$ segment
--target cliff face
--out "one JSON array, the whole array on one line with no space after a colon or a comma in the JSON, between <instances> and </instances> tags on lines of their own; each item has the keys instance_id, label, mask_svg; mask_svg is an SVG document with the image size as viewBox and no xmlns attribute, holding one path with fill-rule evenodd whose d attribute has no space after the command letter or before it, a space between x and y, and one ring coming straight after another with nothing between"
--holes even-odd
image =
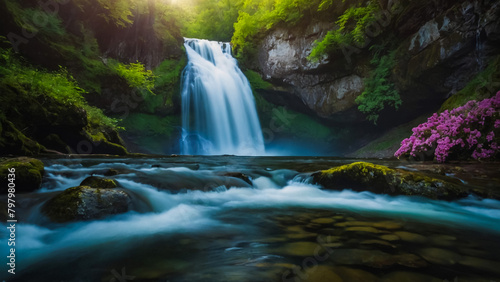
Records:
<instances>
[{"instance_id":1,"label":"cliff face","mask_svg":"<svg viewBox=\"0 0 500 282\"><path fill-rule=\"evenodd\" d=\"M287 97L298 97L303 111L311 110L327 121L345 125L361 124L365 123L364 115L358 110L355 100L363 91L365 87L364 83L373 67L370 63L371 54L370 47L388 41L395 51L397 64L391 69L391 78L400 94L402 102L399 111L387 110L380 117L380 125L390 127L415 118L423 113L437 110L444 100L464 87L476 74L484 69L492 58L500 53L500 3L496 1L402 1L400 10L392 14L379 34L373 37L368 36L371 42L364 47L348 46L343 50L324 58L317 63L310 62L307 58L315 41L320 39L333 27L331 23L317 21L310 19L293 28L278 28L271 31L262 41L259 47L257 68L264 78L279 87L282 91L275 91L272 95L284 96L279 100L286 106ZM382 19L378 19L378 27L382 26ZM297 108L297 102L289 106Z\"/></svg>"}]
</instances>

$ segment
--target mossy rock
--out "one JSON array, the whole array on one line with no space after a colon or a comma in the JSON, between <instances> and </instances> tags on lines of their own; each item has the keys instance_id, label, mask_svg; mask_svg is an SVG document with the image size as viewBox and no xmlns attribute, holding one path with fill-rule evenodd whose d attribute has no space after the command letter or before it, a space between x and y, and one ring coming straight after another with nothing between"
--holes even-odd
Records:
<instances>
[{"instance_id":1,"label":"mossy rock","mask_svg":"<svg viewBox=\"0 0 500 282\"><path fill-rule=\"evenodd\" d=\"M118 187L116 180L112 179L94 176L90 176L85 179L81 182L80 186L87 186L93 188L114 188Z\"/></svg>"},{"instance_id":2,"label":"mossy rock","mask_svg":"<svg viewBox=\"0 0 500 282\"><path fill-rule=\"evenodd\" d=\"M131 209L131 198L125 191L116 189L105 189L93 188L86 186L78 186L67 189L44 204L42 208L42 212L49 217L50 220L61 223L65 222L83 220L90 220L99 219L111 215L125 213Z\"/></svg>"},{"instance_id":3,"label":"mossy rock","mask_svg":"<svg viewBox=\"0 0 500 282\"><path fill-rule=\"evenodd\" d=\"M41 154L39 153L45 150L44 146L29 138L16 128L13 123L7 120L0 117L0 155L5 155L9 154L16 155L35 156Z\"/></svg>"},{"instance_id":4,"label":"mossy rock","mask_svg":"<svg viewBox=\"0 0 500 282\"><path fill-rule=\"evenodd\" d=\"M15 176L14 180L16 193L22 193L31 192L39 188L41 184L44 172L44 165L40 160L26 157L15 158L6 160L0 163L0 168L1 190L0 194L7 194L8 190L7 189L9 183L8 179L9 169L14 167L15 171Z\"/></svg>"},{"instance_id":5,"label":"mossy rock","mask_svg":"<svg viewBox=\"0 0 500 282\"><path fill-rule=\"evenodd\" d=\"M463 188L459 185L450 181L435 178L419 173L389 168L385 166L364 162L357 162L351 164L335 167L328 170L320 171L312 174L313 180L328 189L340 190L341 189L352 189L358 191L369 191L374 193L394 195L413 195L422 196L433 199L441 199L450 200L464 197L468 195L467 189Z\"/></svg>"}]
</instances>

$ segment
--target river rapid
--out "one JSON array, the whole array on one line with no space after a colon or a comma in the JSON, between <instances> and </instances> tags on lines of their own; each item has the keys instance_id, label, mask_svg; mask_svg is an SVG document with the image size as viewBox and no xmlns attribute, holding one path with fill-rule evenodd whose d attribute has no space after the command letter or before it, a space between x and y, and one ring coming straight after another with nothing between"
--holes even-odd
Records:
<instances>
[{"instance_id":1,"label":"river rapid","mask_svg":"<svg viewBox=\"0 0 500 282\"><path fill-rule=\"evenodd\" d=\"M4 265L0 277L14 281L310 281L500 281L500 201L472 196L451 202L431 200L419 197L381 195L348 190L332 191L310 182L310 172L352 162L351 160L330 158L246 157L224 156L200 157L179 156L155 158L117 158L45 159L45 175L41 189L32 193L17 195L19 221L16 232L16 276L9 275ZM67 188L77 186L90 175L103 176L111 169L118 173L111 177L118 182L120 187L131 194L136 208L132 211L95 220L64 223L53 223L40 211L45 202ZM386 166L424 170L420 164L385 161ZM477 185L496 185L486 178L460 180ZM496 174L499 166L488 166L487 173ZM0 247L6 257L10 251L6 243ZM0 234L4 239L10 235L4 226ZM248 176L247 180L236 177L239 173Z\"/></svg>"}]
</instances>

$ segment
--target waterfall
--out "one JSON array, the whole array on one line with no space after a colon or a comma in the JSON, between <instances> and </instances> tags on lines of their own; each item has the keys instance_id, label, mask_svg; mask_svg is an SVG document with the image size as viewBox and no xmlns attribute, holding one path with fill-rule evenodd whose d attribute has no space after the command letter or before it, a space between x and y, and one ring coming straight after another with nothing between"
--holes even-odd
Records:
<instances>
[{"instance_id":1,"label":"waterfall","mask_svg":"<svg viewBox=\"0 0 500 282\"><path fill-rule=\"evenodd\" d=\"M248 81L237 65L237 61L232 57L230 44L212 41L186 38L184 44L188 58L188 63L182 74L182 122L183 130L181 144L181 154L200 155L220 155L224 154L243 155L263 155L265 150L262 132L259 121L252 92Z\"/></svg>"}]
</instances>

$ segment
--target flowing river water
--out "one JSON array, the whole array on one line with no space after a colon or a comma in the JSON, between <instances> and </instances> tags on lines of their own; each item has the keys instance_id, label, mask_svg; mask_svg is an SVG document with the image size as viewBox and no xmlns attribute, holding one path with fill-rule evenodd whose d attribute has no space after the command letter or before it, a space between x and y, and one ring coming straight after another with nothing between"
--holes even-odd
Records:
<instances>
[{"instance_id":1,"label":"flowing river water","mask_svg":"<svg viewBox=\"0 0 500 282\"><path fill-rule=\"evenodd\" d=\"M103 159L45 159L46 170L42 188L32 193L18 195L18 216L16 252L16 275L7 277L4 269L0 277L12 281L402 281L500 281L500 201L471 197L450 202L403 196L395 197L348 190L332 191L311 183L307 173L352 161L332 158L240 157L230 156L182 157ZM102 176L111 169L119 173L111 177L132 196L136 208L132 211L95 220L53 224L40 210L46 201L67 188L79 185L82 180L91 175ZM487 177L463 181L483 185L495 185ZM480 173L495 175L499 168L497 164ZM234 173L242 173L250 177L245 182ZM393 167L403 165L395 161L383 163ZM8 237L8 230L2 227L1 237ZM8 254L7 244L1 246L2 254ZM403 168L415 169L410 163Z\"/></svg>"}]
</instances>

